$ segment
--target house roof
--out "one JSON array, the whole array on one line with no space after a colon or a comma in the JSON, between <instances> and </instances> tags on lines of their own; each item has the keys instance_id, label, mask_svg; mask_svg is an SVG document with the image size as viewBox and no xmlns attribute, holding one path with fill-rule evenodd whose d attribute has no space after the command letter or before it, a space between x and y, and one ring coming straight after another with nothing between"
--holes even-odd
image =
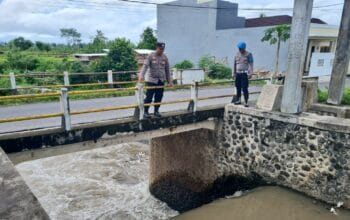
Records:
<instances>
[{"instance_id":1,"label":"house roof","mask_svg":"<svg viewBox=\"0 0 350 220\"><path fill-rule=\"evenodd\" d=\"M75 57L98 57L107 56L107 53L93 53L89 54L74 54Z\"/></svg>"},{"instance_id":2,"label":"house roof","mask_svg":"<svg viewBox=\"0 0 350 220\"><path fill-rule=\"evenodd\" d=\"M143 54L147 55L152 53L153 51L154 53L154 50L144 49L134 49L134 51L138 54Z\"/></svg>"},{"instance_id":3,"label":"house roof","mask_svg":"<svg viewBox=\"0 0 350 220\"><path fill-rule=\"evenodd\" d=\"M284 24L291 24L292 22L292 16L286 15L281 15L277 16L272 16L268 17L254 18L246 19L246 22L245 27L257 27L272 26ZM311 23L321 24L325 24L327 23L317 18L312 18L311 21Z\"/></svg>"}]
</instances>

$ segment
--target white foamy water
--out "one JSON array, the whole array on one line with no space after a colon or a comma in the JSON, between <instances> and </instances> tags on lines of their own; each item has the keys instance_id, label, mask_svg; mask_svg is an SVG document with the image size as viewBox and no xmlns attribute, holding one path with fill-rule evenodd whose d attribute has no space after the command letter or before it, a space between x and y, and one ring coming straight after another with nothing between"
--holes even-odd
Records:
<instances>
[{"instance_id":1,"label":"white foamy water","mask_svg":"<svg viewBox=\"0 0 350 220\"><path fill-rule=\"evenodd\" d=\"M164 203L156 199L149 193L148 186L149 160L149 146L141 143L129 143L94 150L75 153L22 163L16 166L19 171L42 205L52 219L124 219L167 219L177 215L178 213L170 208Z\"/></svg>"}]
</instances>

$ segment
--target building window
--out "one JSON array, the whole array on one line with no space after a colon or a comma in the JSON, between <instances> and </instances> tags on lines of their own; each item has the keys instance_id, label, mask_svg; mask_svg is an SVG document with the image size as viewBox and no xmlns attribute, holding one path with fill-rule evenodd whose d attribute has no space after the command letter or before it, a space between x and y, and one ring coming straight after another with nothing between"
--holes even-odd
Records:
<instances>
[{"instance_id":1,"label":"building window","mask_svg":"<svg viewBox=\"0 0 350 220\"><path fill-rule=\"evenodd\" d=\"M321 67L324 66L324 59L318 59L317 66Z\"/></svg>"},{"instance_id":2,"label":"building window","mask_svg":"<svg viewBox=\"0 0 350 220\"><path fill-rule=\"evenodd\" d=\"M320 47L320 52L322 53L326 53L330 52L330 47L328 46L324 46Z\"/></svg>"}]
</instances>

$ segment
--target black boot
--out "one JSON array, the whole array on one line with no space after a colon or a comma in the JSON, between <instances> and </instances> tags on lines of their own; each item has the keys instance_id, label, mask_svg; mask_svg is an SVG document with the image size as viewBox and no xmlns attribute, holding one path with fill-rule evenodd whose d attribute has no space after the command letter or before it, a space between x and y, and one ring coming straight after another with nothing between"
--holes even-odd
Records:
<instances>
[{"instance_id":1,"label":"black boot","mask_svg":"<svg viewBox=\"0 0 350 220\"><path fill-rule=\"evenodd\" d=\"M147 119L151 118L151 115L147 112L145 110L144 114L144 118Z\"/></svg>"},{"instance_id":2,"label":"black boot","mask_svg":"<svg viewBox=\"0 0 350 220\"><path fill-rule=\"evenodd\" d=\"M157 111L155 113L154 111L154 116L159 118L163 116Z\"/></svg>"}]
</instances>

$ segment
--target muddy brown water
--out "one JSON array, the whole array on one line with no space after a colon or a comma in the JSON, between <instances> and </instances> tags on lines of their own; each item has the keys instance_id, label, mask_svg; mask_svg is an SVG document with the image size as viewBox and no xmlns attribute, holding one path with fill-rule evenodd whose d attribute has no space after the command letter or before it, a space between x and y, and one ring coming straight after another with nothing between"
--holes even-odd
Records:
<instances>
[{"instance_id":1,"label":"muddy brown water","mask_svg":"<svg viewBox=\"0 0 350 220\"><path fill-rule=\"evenodd\" d=\"M211 203L185 213L173 218L175 220L226 220L230 219L235 220L350 220L350 211L335 208L336 214L331 213L328 206L296 192L279 187L261 187L253 190L240 197L218 200Z\"/></svg>"}]
</instances>

